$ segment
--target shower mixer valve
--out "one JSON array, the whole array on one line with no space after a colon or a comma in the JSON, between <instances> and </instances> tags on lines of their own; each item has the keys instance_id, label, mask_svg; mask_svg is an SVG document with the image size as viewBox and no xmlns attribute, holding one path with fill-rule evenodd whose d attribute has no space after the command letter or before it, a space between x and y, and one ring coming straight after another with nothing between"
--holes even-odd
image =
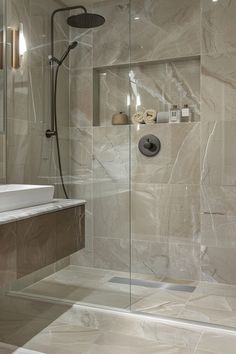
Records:
<instances>
[{"instance_id":1,"label":"shower mixer valve","mask_svg":"<svg viewBox=\"0 0 236 354\"><path fill-rule=\"evenodd\" d=\"M161 148L161 144L160 140L154 135L150 134L148 135L146 135L141 138L138 145L140 151L144 156L151 157L155 156L160 152Z\"/></svg>"}]
</instances>

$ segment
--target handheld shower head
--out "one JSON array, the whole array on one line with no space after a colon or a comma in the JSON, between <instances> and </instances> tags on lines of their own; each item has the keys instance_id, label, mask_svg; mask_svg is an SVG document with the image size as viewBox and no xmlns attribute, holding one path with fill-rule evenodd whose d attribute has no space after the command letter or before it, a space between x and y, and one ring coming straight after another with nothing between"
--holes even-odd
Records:
<instances>
[{"instance_id":1,"label":"handheld shower head","mask_svg":"<svg viewBox=\"0 0 236 354\"><path fill-rule=\"evenodd\" d=\"M66 50L60 59L61 60L56 60L56 62L57 62L59 66L61 66L69 54L71 50L72 50L77 47L78 43L79 42L75 41L71 43Z\"/></svg>"},{"instance_id":2,"label":"handheld shower head","mask_svg":"<svg viewBox=\"0 0 236 354\"><path fill-rule=\"evenodd\" d=\"M71 43L68 48L71 50L77 47L78 43L79 42L75 41Z\"/></svg>"}]
</instances>

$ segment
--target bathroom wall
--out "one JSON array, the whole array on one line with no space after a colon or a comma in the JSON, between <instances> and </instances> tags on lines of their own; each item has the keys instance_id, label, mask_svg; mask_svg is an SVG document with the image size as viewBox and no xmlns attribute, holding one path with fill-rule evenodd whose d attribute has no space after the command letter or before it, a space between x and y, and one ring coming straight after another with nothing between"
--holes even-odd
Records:
<instances>
[{"instance_id":1,"label":"bathroom wall","mask_svg":"<svg viewBox=\"0 0 236 354\"><path fill-rule=\"evenodd\" d=\"M106 26L93 34L93 66L99 70L100 93L102 97L98 113L101 126L94 127L90 136L90 153L94 158L91 170L93 181L94 202L92 219L94 223L92 265L110 269L129 270L129 261L126 250L130 246L126 226L128 211L128 186L119 182L127 179L130 162L132 187L132 271L162 279L215 282L235 285L235 204L235 119L235 39L233 35L235 26L235 3L225 0L217 2L207 1L176 1L174 7L172 1L144 1L133 0L131 10L131 24L130 57L127 49L129 45L125 3L105 2L98 5L98 10L108 18L110 13L116 14L109 32ZM136 88L141 98L142 109L147 108L155 102L158 110L171 103L187 101L195 109L194 122L187 124L131 127L112 127L110 121L112 113L120 107L129 114L126 104L126 96L129 91L127 76L128 70L133 70ZM140 137L147 133L153 133L161 139L162 149L157 157L149 159L140 155L137 146ZM80 87L81 99L85 108L86 97L92 88L92 79L86 86L86 92L83 97L83 82ZM130 115L135 110L135 92L132 88ZM134 64L127 68L109 66L129 63L129 61ZM91 109L85 115L91 123ZM99 199L96 198L96 185L99 185ZM131 157L129 162L129 143L131 143ZM152 61L152 65L145 65L145 61ZM106 189L102 189L103 182ZM182 61L175 60L181 57Z\"/></svg>"},{"instance_id":2,"label":"bathroom wall","mask_svg":"<svg viewBox=\"0 0 236 354\"><path fill-rule=\"evenodd\" d=\"M173 1L146 1L143 7L141 1L132 1L131 46L131 61L163 60L165 62L157 67L145 66L145 70L141 69L135 73L136 88L141 100L144 109L151 108L150 104L159 111L166 111L172 104L176 104L180 107L187 103L194 112L191 123L169 124L162 124L154 126L132 126L131 172L132 176L132 258L131 262L132 272L147 274L157 279L164 280L170 279L175 282L183 280L200 280L200 135L200 5L199 1L176 1L173 6ZM155 158L148 158L140 154L137 147L140 138L147 134L154 134L161 140L161 151ZM182 61L175 60L182 57Z\"/></svg>"},{"instance_id":3,"label":"bathroom wall","mask_svg":"<svg viewBox=\"0 0 236 354\"><path fill-rule=\"evenodd\" d=\"M129 127L117 128L101 126L93 127L93 95L94 75L93 68L101 64L105 65L120 61L128 62L129 54L129 39L128 35L129 21L129 5L127 0L120 1L101 1L92 5L93 11L106 17L106 22L104 26L92 31L71 31L71 39L79 39L79 49L71 54L70 100L71 136L70 158L71 164L72 185L71 196L85 198L88 202L86 206L86 249L71 257L71 263L111 269L121 269L128 270L129 258L129 244L130 240L129 227ZM127 86L129 82L128 76L126 80ZM86 0L83 4L89 6Z\"/></svg>"},{"instance_id":4,"label":"bathroom wall","mask_svg":"<svg viewBox=\"0 0 236 354\"><path fill-rule=\"evenodd\" d=\"M8 9L8 28L19 28L19 23L23 23L24 35L26 40L27 50L21 60L20 69L11 69L10 64L10 34L9 32L8 89L7 150L7 183L59 184L55 146L55 141L45 138L45 130L50 127L49 84L50 73L48 62L48 56L50 52L50 17L52 10L63 5L58 1L14 0L7 1ZM69 79L68 70L65 65L59 75L58 108L59 129L61 140L61 148L64 174L68 180L68 124L69 94L64 85ZM63 16L58 14L56 29L56 51L59 56L68 42L68 27ZM57 187L57 195L62 195L61 188Z\"/></svg>"},{"instance_id":5,"label":"bathroom wall","mask_svg":"<svg viewBox=\"0 0 236 354\"><path fill-rule=\"evenodd\" d=\"M201 220L202 242L202 274L203 280L221 283L236 284L235 268L236 264L236 241L235 237L236 223L236 191L235 186L236 166L235 153L236 141L235 137L236 127L236 70L235 66L236 40L234 35L236 27L235 21L236 3L224 0L214 4L209 0L202 1L202 76L201 90L202 112L201 135Z\"/></svg>"},{"instance_id":6,"label":"bathroom wall","mask_svg":"<svg viewBox=\"0 0 236 354\"><path fill-rule=\"evenodd\" d=\"M233 35L235 4L228 0L214 3L210 0L177 0L173 6L173 0L132 0L131 7L128 0L85 2L81 3L106 17L106 25L93 31L69 30L60 17L57 27L58 53L64 49L63 40L79 40L79 47L70 54L69 71L64 67L61 76L62 89L59 93L60 131L62 146L64 174L69 177L71 197L86 199L86 249L72 256L70 263L101 268L129 271L130 265L130 212L132 217L132 271L162 279L195 281L199 280L231 284L236 283L235 272L235 168L234 154L235 136L235 39ZM28 48L19 70L8 69L8 181L15 183L56 183L58 174L56 168L55 145L44 137L44 130L49 126L49 70L47 60L49 52L49 16L53 8L63 5L57 1L9 0L9 26L18 26L19 22L23 22ZM194 110L193 122L174 125L165 124L153 126L111 126L111 117L113 113L123 110L131 116L136 109L137 95L141 97L141 108L167 109L168 105L189 103ZM162 145L160 154L154 158L148 159L140 154L137 147L140 136L151 132L158 136ZM100 93L99 110L95 104L98 98L93 97L94 83L99 84ZM133 74L133 87L129 85L129 71ZM127 94L131 94L131 106L127 107ZM99 125L94 126L93 121L99 121ZM130 186L131 179L131 206L130 201ZM0 167L3 162L0 154Z\"/></svg>"},{"instance_id":7,"label":"bathroom wall","mask_svg":"<svg viewBox=\"0 0 236 354\"><path fill-rule=\"evenodd\" d=\"M71 117L74 141L71 146L72 176L74 173L73 195L81 195L90 200L87 211L90 228L87 232L87 250L71 257L71 263L118 270L129 271L130 265L129 253L130 245L129 223L130 219L130 192L129 177L132 181L131 196L132 230L132 271L144 274L154 274L159 278L171 277L177 279L199 279L200 271L200 113L200 1L177 1L174 7L172 1L142 1L133 0L131 4L131 14L129 1L105 1L94 4L94 10L106 17L106 24L99 29L81 37L81 49L73 63L83 60L83 69L74 67L74 75L71 79ZM141 109L154 108L161 110L167 109L171 104L190 104L194 111L193 123L174 125L165 124L153 126L111 126L111 115L122 110L132 116L136 108L137 94L141 97ZM162 142L161 152L156 158L148 159L140 154L137 147L139 138L146 133L155 133ZM92 107L93 102L97 103L97 98L92 102L95 81L95 89L99 85L100 100L98 106ZM127 96L131 92L131 105L127 108ZM133 85L129 86L129 74L131 70ZM98 126L92 127L93 119L100 122ZM131 37L129 37L129 19L131 15Z\"/></svg>"}]
</instances>

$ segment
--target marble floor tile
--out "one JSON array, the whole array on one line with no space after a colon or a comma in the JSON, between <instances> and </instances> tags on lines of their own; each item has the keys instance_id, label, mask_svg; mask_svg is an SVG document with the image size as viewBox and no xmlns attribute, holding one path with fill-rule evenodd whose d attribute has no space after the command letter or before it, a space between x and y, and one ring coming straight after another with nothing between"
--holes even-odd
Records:
<instances>
[{"instance_id":1,"label":"marble floor tile","mask_svg":"<svg viewBox=\"0 0 236 354\"><path fill-rule=\"evenodd\" d=\"M199 282L177 281L177 279L167 278L163 284L167 283L195 286L195 290L191 293L183 291L176 291L164 288L160 289L143 286L132 285L130 290L130 284L116 283L109 281L114 277L130 279L130 273L76 266L72 265L60 270L52 275L36 283L18 291L10 292L15 299L11 311L16 311L25 313L45 319L50 319L55 315L59 315L65 312L68 307L74 304L84 304L118 308L125 310L129 310L131 305L131 311L147 314L158 315L177 318L236 327L236 286L232 285L203 282ZM151 281L158 281L154 274L145 274L133 273L131 279ZM63 303L63 307L43 305L39 300L45 301L59 301ZM5 299L2 308L4 309L4 304L9 305L10 301ZM20 296L23 300L16 299ZM37 299L37 304L33 304Z\"/></svg>"},{"instance_id":2,"label":"marble floor tile","mask_svg":"<svg viewBox=\"0 0 236 354\"><path fill-rule=\"evenodd\" d=\"M0 354L7 354L14 353L21 354L114 354L228 354L235 354L236 336L233 332L218 330L210 330L203 327L168 321L161 321L154 317L150 317L123 312L109 311L75 305L51 322L26 339L26 334L30 332L29 327L32 323L22 327L15 337L15 343L10 339L5 344L0 343ZM22 343L22 335L25 339ZM22 347L18 346L21 342Z\"/></svg>"},{"instance_id":3,"label":"marble floor tile","mask_svg":"<svg viewBox=\"0 0 236 354\"><path fill-rule=\"evenodd\" d=\"M202 330L189 328L181 328L173 324L168 325L151 318L110 311L105 311L77 306L75 306L64 314L24 344L23 348L49 354L84 354L89 353L108 354L156 354L160 353L167 354L192 354L202 334Z\"/></svg>"},{"instance_id":4,"label":"marble floor tile","mask_svg":"<svg viewBox=\"0 0 236 354\"><path fill-rule=\"evenodd\" d=\"M132 311L136 311L145 313L158 314L165 314L163 315L178 317L179 313L185 308L185 305L189 298L190 298L191 294L186 292L180 291L175 291L158 289L150 295L143 298L135 303L131 307Z\"/></svg>"},{"instance_id":5,"label":"marble floor tile","mask_svg":"<svg viewBox=\"0 0 236 354\"><path fill-rule=\"evenodd\" d=\"M121 308L125 308L129 307L130 302L130 298L129 293L123 293L116 291L106 289L106 290L95 289L86 287L80 287L64 285L55 284L50 282L43 281L38 284L30 287L22 292L25 294L40 296L53 299L59 299L63 301L74 303L81 302L88 304L97 304L95 305L114 307Z\"/></svg>"},{"instance_id":6,"label":"marble floor tile","mask_svg":"<svg viewBox=\"0 0 236 354\"><path fill-rule=\"evenodd\" d=\"M224 353L225 354L235 354L236 342L236 335L234 334L228 334L217 332L219 333L213 332L207 332L202 335L202 336L200 341L197 347L196 354L220 354Z\"/></svg>"}]
</instances>

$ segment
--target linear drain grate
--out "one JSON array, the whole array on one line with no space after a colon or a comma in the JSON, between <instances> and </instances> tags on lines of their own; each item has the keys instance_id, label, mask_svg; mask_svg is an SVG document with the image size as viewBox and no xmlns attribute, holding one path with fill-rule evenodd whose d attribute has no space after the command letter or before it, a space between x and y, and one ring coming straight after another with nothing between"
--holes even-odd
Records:
<instances>
[{"instance_id":1,"label":"linear drain grate","mask_svg":"<svg viewBox=\"0 0 236 354\"><path fill-rule=\"evenodd\" d=\"M136 286L140 286L150 288L158 288L164 290L171 290L175 291L192 292L197 288L193 286L184 285L180 284L166 283L162 282L148 281L136 279L132 279L119 277L112 277L109 281L109 282L114 283L128 285Z\"/></svg>"}]
</instances>

